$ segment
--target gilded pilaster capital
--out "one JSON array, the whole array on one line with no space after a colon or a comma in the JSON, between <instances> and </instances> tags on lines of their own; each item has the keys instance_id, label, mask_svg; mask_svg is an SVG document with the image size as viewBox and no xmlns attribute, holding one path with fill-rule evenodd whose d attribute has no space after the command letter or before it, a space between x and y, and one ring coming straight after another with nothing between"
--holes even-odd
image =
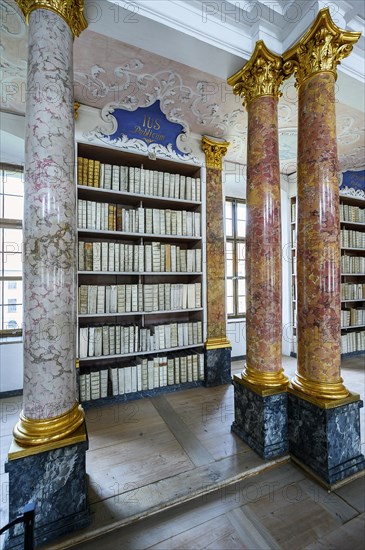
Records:
<instances>
[{"instance_id":1,"label":"gilded pilaster capital","mask_svg":"<svg viewBox=\"0 0 365 550\"><path fill-rule=\"evenodd\" d=\"M84 9L84 0L16 0L27 21L31 12L37 9L45 9L50 10L56 13L64 19L68 25L74 37L79 36L82 31L87 28L87 23L83 13Z\"/></svg>"},{"instance_id":2,"label":"gilded pilaster capital","mask_svg":"<svg viewBox=\"0 0 365 550\"><path fill-rule=\"evenodd\" d=\"M202 148L205 154L206 160L206 164L207 168L212 168L222 170L222 160L226 153L230 144L229 142L221 141L217 141L213 139L203 135L202 142Z\"/></svg>"},{"instance_id":3,"label":"gilded pilaster capital","mask_svg":"<svg viewBox=\"0 0 365 550\"><path fill-rule=\"evenodd\" d=\"M80 103L76 101L74 103L74 119L77 120L78 118L78 112L80 105Z\"/></svg>"},{"instance_id":4,"label":"gilded pilaster capital","mask_svg":"<svg viewBox=\"0 0 365 550\"><path fill-rule=\"evenodd\" d=\"M277 99L282 95L279 89L282 83L288 76L282 71L283 62L282 58L268 50L263 41L259 39L256 43L255 49L250 59L245 66L227 80L228 84L233 86L233 94L240 95L243 99L243 104L247 107L255 98L263 96L273 96Z\"/></svg>"},{"instance_id":5,"label":"gilded pilaster capital","mask_svg":"<svg viewBox=\"0 0 365 550\"><path fill-rule=\"evenodd\" d=\"M342 30L333 22L328 7L321 10L310 28L300 40L296 44L283 54L284 65L283 69L287 75L294 74L296 79L296 86L299 87L306 80L317 73L324 72L331 72L337 78L336 69L338 64L351 53L353 46L358 40L361 34L360 32L353 32Z\"/></svg>"}]
</instances>

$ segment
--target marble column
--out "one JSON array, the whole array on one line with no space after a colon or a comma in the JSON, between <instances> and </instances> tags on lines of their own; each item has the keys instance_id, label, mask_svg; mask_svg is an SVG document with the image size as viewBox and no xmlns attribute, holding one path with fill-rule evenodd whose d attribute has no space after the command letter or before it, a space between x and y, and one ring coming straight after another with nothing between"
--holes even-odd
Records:
<instances>
[{"instance_id":1,"label":"marble column","mask_svg":"<svg viewBox=\"0 0 365 550\"><path fill-rule=\"evenodd\" d=\"M14 439L9 452L6 470L9 474L10 495L9 510L10 522L29 500L36 503L35 534L37 544L84 525L89 521L86 488L85 457L87 438L83 411L78 402L75 367L76 355L76 189L74 181L74 112L73 85L73 38L87 26L82 11L84 1L18 0L19 5L29 23L28 66L26 105L24 221L23 295L24 321L23 327L24 363L23 408L13 432ZM8 548L21 547L21 529L14 527L6 543Z\"/></svg>"},{"instance_id":2,"label":"marble column","mask_svg":"<svg viewBox=\"0 0 365 550\"><path fill-rule=\"evenodd\" d=\"M295 74L299 99L298 122L298 202L297 257L298 296L297 311L298 365L296 374L289 389L289 442L290 452L328 484L337 482L364 467L364 460L360 452L360 441L358 411L361 406L358 395L352 394L343 384L340 369L341 358L340 275L340 238L339 187L336 130L335 95L336 67L340 60L349 55L360 34L340 30L332 20L328 10L320 11L314 23L297 44L283 55L285 72Z\"/></svg>"},{"instance_id":3,"label":"marble column","mask_svg":"<svg viewBox=\"0 0 365 550\"><path fill-rule=\"evenodd\" d=\"M229 143L204 136L202 140L202 147L205 154L206 164L206 251L207 273L207 339L205 343L205 385L212 386L231 383L231 345L226 335L225 274L224 211L224 198L222 184L222 160L228 149Z\"/></svg>"},{"instance_id":4,"label":"marble column","mask_svg":"<svg viewBox=\"0 0 365 550\"><path fill-rule=\"evenodd\" d=\"M233 86L233 92L243 97L248 114L247 185L246 276L247 302L246 325L246 363L241 376L234 376L235 400L235 420L231 428L262 456L271 458L287 451L287 420L286 407L287 401L286 388L288 381L283 372L282 365L282 275L280 196L280 177L278 143L278 118L277 107L280 85L284 79L282 68L282 59L268 50L262 41L258 41L252 57L240 71L228 79L228 83Z\"/></svg>"}]
</instances>

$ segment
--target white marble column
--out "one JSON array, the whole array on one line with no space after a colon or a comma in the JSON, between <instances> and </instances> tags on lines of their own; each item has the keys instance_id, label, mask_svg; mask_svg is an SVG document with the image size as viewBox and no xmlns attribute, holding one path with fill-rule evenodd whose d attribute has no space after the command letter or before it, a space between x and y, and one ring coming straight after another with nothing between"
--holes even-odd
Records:
<instances>
[{"instance_id":1,"label":"white marble column","mask_svg":"<svg viewBox=\"0 0 365 550\"><path fill-rule=\"evenodd\" d=\"M17 443L34 445L61 438L77 429L83 421L83 410L78 406L75 365L76 357L76 189L74 181L74 109L73 86L73 34L67 21L57 13L48 9L35 9L28 14L29 33L28 69L26 104L24 225L24 324L23 328L24 350L24 376L23 409L18 423L14 429L14 436Z\"/></svg>"}]
</instances>

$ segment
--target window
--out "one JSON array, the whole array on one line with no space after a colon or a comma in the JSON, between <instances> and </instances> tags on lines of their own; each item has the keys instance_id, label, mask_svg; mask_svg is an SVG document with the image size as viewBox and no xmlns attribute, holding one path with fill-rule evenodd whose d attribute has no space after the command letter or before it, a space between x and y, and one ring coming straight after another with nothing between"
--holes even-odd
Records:
<instances>
[{"instance_id":1,"label":"window","mask_svg":"<svg viewBox=\"0 0 365 550\"><path fill-rule=\"evenodd\" d=\"M226 282L227 304L227 313L229 317L243 317L246 313L246 287L245 264L246 242L246 205L245 201L237 199L227 198L225 204L226 242Z\"/></svg>"},{"instance_id":2,"label":"window","mask_svg":"<svg viewBox=\"0 0 365 550\"><path fill-rule=\"evenodd\" d=\"M22 228L24 184L22 167L0 164L0 336L20 335L23 320L22 301Z\"/></svg>"}]
</instances>

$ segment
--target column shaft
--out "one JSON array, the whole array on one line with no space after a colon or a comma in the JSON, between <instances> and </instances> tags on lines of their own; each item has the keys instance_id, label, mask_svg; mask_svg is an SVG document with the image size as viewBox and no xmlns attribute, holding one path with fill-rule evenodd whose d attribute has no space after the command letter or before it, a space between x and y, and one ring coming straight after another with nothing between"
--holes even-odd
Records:
<instances>
[{"instance_id":1,"label":"column shaft","mask_svg":"<svg viewBox=\"0 0 365 550\"><path fill-rule=\"evenodd\" d=\"M226 315L225 266L224 217L224 198L222 182L222 160L230 143L211 139L205 136L202 140L202 146L206 156L206 254L207 276L206 282L207 292L207 339L205 345L205 382L208 386L231 383L231 345L226 336Z\"/></svg>"},{"instance_id":2,"label":"column shaft","mask_svg":"<svg viewBox=\"0 0 365 550\"><path fill-rule=\"evenodd\" d=\"M23 411L27 418L42 419L63 414L74 406L76 399L75 361L76 307L76 190L73 177L74 160L73 53L73 41L71 32L65 21L58 15L50 11L41 9L32 12L29 17L29 46L26 108L24 226L24 378Z\"/></svg>"},{"instance_id":3,"label":"column shaft","mask_svg":"<svg viewBox=\"0 0 365 550\"><path fill-rule=\"evenodd\" d=\"M341 323L340 310L340 243L339 188L335 117L334 76L331 72L317 73L302 84L299 91L298 195L297 264L298 288L298 374L301 379L305 378L308 382L336 384L342 382L340 375L341 345L340 332Z\"/></svg>"},{"instance_id":4,"label":"column shaft","mask_svg":"<svg viewBox=\"0 0 365 550\"><path fill-rule=\"evenodd\" d=\"M248 107L247 195L247 259L246 263L247 291L247 302L246 327L247 349L246 373L254 382L256 375L260 381L260 373L279 373L282 369L282 344L281 340L282 328L281 232L280 203L280 183L278 141L277 99L272 96L261 96L251 102Z\"/></svg>"}]
</instances>

